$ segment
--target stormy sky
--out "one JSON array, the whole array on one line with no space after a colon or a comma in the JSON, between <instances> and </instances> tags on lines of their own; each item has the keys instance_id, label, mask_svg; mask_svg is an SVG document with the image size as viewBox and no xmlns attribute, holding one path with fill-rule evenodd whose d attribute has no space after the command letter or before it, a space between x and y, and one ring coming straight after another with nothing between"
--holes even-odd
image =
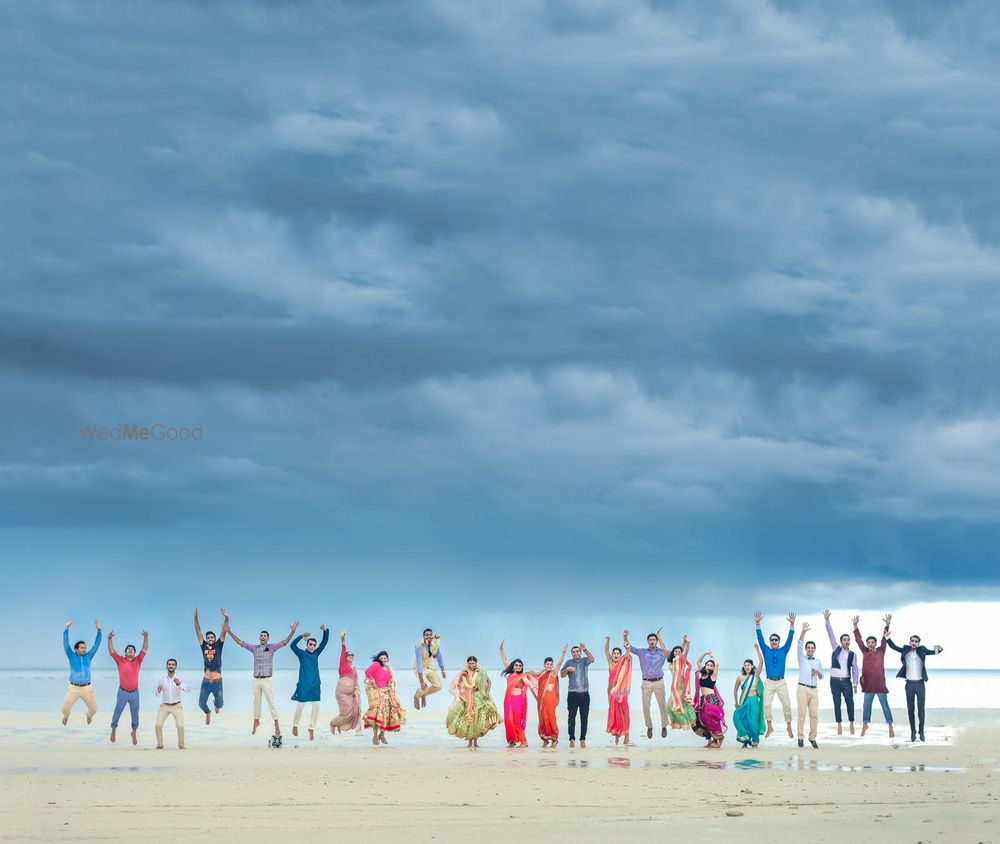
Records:
<instances>
[{"instance_id":1,"label":"stormy sky","mask_svg":"<svg viewBox=\"0 0 1000 844\"><path fill-rule=\"evenodd\" d=\"M832 606L873 611L920 601L996 600L1000 592L1000 343L1000 9L990 2L520 2L82 2L6 3L0 17L0 390L0 538L16 646L54 629L51 663L61 660L56 634L66 618L155 629L163 641L186 641L190 607L231 607L242 631L302 617L361 632L375 648L410 642L425 624L465 629L477 649L505 634L592 639L623 626L670 626ZM80 426L202 426L200 442L88 440Z\"/></svg>"}]
</instances>

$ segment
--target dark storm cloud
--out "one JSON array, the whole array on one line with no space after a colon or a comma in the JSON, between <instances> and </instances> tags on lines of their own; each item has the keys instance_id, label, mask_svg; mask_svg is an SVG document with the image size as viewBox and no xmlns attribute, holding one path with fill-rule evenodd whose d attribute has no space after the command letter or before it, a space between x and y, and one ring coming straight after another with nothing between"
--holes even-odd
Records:
<instances>
[{"instance_id":1,"label":"dark storm cloud","mask_svg":"<svg viewBox=\"0 0 1000 844\"><path fill-rule=\"evenodd\" d=\"M198 526L200 538L246 517L260 543L296 535L298 553L340 552L402 568L410 558L460 565L648 566L665 582L672 568L691 565L767 585L808 567L860 566L864 580L994 584L1000 505L996 326L1000 317L1000 99L990 4L644 3L157 4L68 2L22 8L1 32L0 243L5 259L0 335L0 373L8 406L0 452L0 510L7 525ZM124 422L204 423L207 441L186 451L81 442L79 425Z\"/></svg>"}]
</instances>

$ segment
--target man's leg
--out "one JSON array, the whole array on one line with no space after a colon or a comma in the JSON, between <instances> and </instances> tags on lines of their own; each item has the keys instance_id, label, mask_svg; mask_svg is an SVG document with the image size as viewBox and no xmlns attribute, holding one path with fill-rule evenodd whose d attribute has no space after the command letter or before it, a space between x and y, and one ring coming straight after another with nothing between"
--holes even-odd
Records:
<instances>
[{"instance_id":1,"label":"man's leg","mask_svg":"<svg viewBox=\"0 0 1000 844\"><path fill-rule=\"evenodd\" d=\"M664 680L654 681L652 690L658 705L661 721L661 731L667 729L668 723L668 715L665 692Z\"/></svg>"},{"instance_id":2,"label":"man's leg","mask_svg":"<svg viewBox=\"0 0 1000 844\"><path fill-rule=\"evenodd\" d=\"M223 680L221 678L213 683L213 688L214 708L218 711L222 709L224 704L224 697Z\"/></svg>"},{"instance_id":3,"label":"man's leg","mask_svg":"<svg viewBox=\"0 0 1000 844\"><path fill-rule=\"evenodd\" d=\"M847 719L853 730L853 726L855 719L855 710L854 691L849 677L844 684L844 695L846 706Z\"/></svg>"},{"instance_id":4,"label":"man's leg","mask_svg":"<svg viewBox=\"0 0 1000 844\"><path fill-rule=\"evenodd\" d=\"M79 687L70 684L67 689L61 709L64 725L66 723L71 712L73 706L79 698Z\"/></svg>"},{"instance_id":5,"label":"man's leg","mask_svg":"<svg viewBox=\"0 0 1000 844\"><path fill-rule=\"evenodd\" d=\"M871 719L873 701L876 693L866 692L865 691L863 701L863 724L865 729L866 729Z\"/></svg>"},{"instance_id":6,"label":"man's leg","mask_svg":"<svg viewBox=\"0 0 1000 844\"><path fill-rule=\"evenodd\" d=\"M263 678L254 678L253 683L253 715L255 722L259 722L261 715L261 700L263 689Z\"/></svg>"},{"instance_id":7,"label":"man's leg","mask_svg":"<svg viewBox=\"0 0 1000 844\"><path fill-rule=\"evenodd\" d=\"M839 726L842 721L842 701L843 687L840 678L830 677L830 687L833 700L833 705L834 711L835 721Z\"/></svg>"},{"instance_id":8,"label":"man's leg","mask_svg":"<svg viewBox=\"0 0 1000 844\"><path fill-rule=\"evenodd\" d=\"M576 740L576 731L575 726L579 703L577 699L577 693L570 691L567 695L568 725L568 735L571 742Z\"/></svg>"},{"instance_id":9,"label":"man's leg","mask_svg":"<svg viewBox=\"0 0 1000 844\"><path fill-rule=\"evenodd\" d=\"M155 724L155 733L158 750L163 748L163 725L171 708L166 705L161 703L159 707Z\"/></svg>"},{"instance_id":10,"label":"man's leg","mask_svg":"<svg viewBox=\"0 0 1000 844\"><path fill-rule=\"evenodd\" d=\"M313 701L309 725L310 731L314 731L317 723L320 709L320 701Z\"/></svg>"},{"instance_id":11,"label":"man's leg","mask_svg":"<svg viewBox=\"0 0 1000 844\"><path fill-rule=\"evenodd\" d=\"M264 678L262 682L263 694L268 704L270 713L274 722L275 736L280 735L279 714L274 701L273 686L272 678Z\"/></svg>"},{"instance_id":12,"label":"man's leg","mask_svg":"<svg viewBox=\"0 0 1000 844\"><path fill-rule=\"evenodd\" d=\"M588 692L579 693L580 733L580 737L581 743L586 740L590 702L590 696Z\"/></svg>"},{"instance_id":13,"label":"man's leg","mask_svg":"<svg viewBox=\"0 0 1000 844\"><path fill-rule=\"evenodd\" d=\"M300 701L296 705L293 717L293 731L297 736L297 731L305 704Z\"/></svg>"},{"instance_id":14,"label":"man's leg","mask_svg":"<svg viewBox=\"0 0 1000 844\"><path fill-rule=\"evenodd\" d=\"M880 703L886 724L891 725L893 724L893 718L891 709L889 705L887 693L878 693L878 699Z\"/></svg>"},{"instance_id":15,"label":"man's leg","mask_svg":"<svg viewBox=\"0 0 1000 844\"><path fill-rule=\"evenodd\" d=\"M97 703L93 685L89 685L83 688L81 696L85 702L87 707L87 722L89 725L97 711Z\"/></svg>"},{"instance_id":16,"label":"man's leg","mask_svg":"<svg viewBox=\"0 0 1000 844\"><path fill-rule=\"evenodd\" d=\"M173 714L176 726L178 739L178 745L179 749L185 749L185 740L184 717L183 709L181 703L173 707Z\"/></svg>"},{"instance_id":17,"label":"man's leg","mask_svg":"<svg viewBox=\"0 0 1000 844\"><path fill-rule=\"evenodd\" d=\"M431 668L425 670L424 674L424 678L427 688L423 690L421 696L425 698L442 690L442 683L439 675L435 669Z\"/></svg>"},{"instance_id":18,"label":"man's leg","mask_svg":"<svg viewBox=\"0 0 1000 844\"><path fill-rule=\"evenodd\" d=\"M905 684L905 689L908 715L911 732L911 741L915 739L916 730L915 713L916 691L916 682L907 680Z\"/></svg>"},{"instance_id":19,"label":"man's leg","mask_svg":"<svg viewBox=\"0 0 1000 844\"><path fill-rule=\"evenodd\" d=\"M198 705L201 711L207 715L211 714L208 704L208 699L212 686L212 682L204 678L203 678L200 689Z\"/></svg>"},{"instance_id":20,"label":"man's leg","mask_svg":"<svg viewBox=\"0 0 1000 844\"><path fill-rule=\"evenodd\" d=\"M787 733L790 738L792 737L792 715L790 699L786 681L783 679L776 682L776 686L775 691L781 704L784 717L786 724Z\"/></svg>"},{"instance_id":21,"label":"man's leg","mask_svg":"<svg viewBox=\"0 0 1000 844\"><path fill-rule=\"evenodd\" d=\"M918 715L918 725L920 737L922 741L924 736L925 716L925 701L926 683L922 680L917 682L916 695Z\"/></svg>"},{"instance_id":22,"label":"man's leg","mask_svg":"<svg viewBox=\"0 0 1000 844\"><path fill-rule=\"evenodd\" d=\"M816 740L818 727L818 688L809 689L809 699L808 704L810 723L810 727L809 740L812 742Z\"/></svg>"},{"instance_id":23,"label":"man's leg","mask_svg":"<svg viewBox=\"0 0 1000 844\"><path fill-rule=\"evenodd\" d=\"M128 701L131 719L131 729L134 731L138 729L139 723L139 707L140 701L138 689L128 694Z\"/></svg>"},{"instance_id":24,"label":"man's leg","mask_svg":"<svg viewBox=\"0 0 1000 844\"><path fill-rule=\"evenodd\" d=\"M772 723L772 714L773 700L775 693L775 682L766 678L764 688L763 708L767 725L767 730L766 735L769 736L773 730Z\"/></svg>"},{"instance_id":25,"label":"man's leg","mask_svg":"<svg viewBox=\"0 0 1000 844\"><path fill-rule=\"evenodd\" d=\"M642 703L643 713L647 730L652 730L651 706L651 702L653 691L653 684L651 681L643 680L641 685L642 687Z\"/></svg>"},{"instance_id":26,"label":"man's leg","mask_svg":"<svg viewBox=\"0 0 1000 844\"><path fill-rule=\"evenodd\" d=\"M797 688L797 737L800 742L805 739L804 726L806 711L808 704L808 689L800 684Z\"/></svg>"},{"instance_id":27,"label":"man's leg","mask_svg":"<svg viewBox=\"0 0 1000 844\"><path fill-rule=\"evenodd\" d=\"M114 734L118 727L121 715L126 705L129 701L129 695L120 687L117 692L116 702L111 721L112 741L114 741Z\"/></svg>"}]
</instances>

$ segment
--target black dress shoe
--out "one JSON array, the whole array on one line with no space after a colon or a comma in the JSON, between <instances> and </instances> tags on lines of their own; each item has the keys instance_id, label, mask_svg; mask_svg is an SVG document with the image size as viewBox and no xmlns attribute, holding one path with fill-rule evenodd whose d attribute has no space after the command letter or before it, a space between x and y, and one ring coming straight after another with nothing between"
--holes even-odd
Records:
<instances>
[{"instance_id":1,"label":"black dress shoe","mask_svg":"<svg viewBox=\"0 0 1000 844\"><path fill-rule=\"evenodd\" d=\"M666 726L663 726L661 730L661 737L665 738L667 737L667 733L668 731Z\"/></svg>"},{"instance_id":2,"label":"black dress shoe","mask_svg":"<svg viewBox=\"0 0 1000 844\"><path fill-rule=\"evenodd\" d=\"M818 749L818 745L816 741L817 740L810 740L811 745L814 749Z\"/></svg>"},{"instance_id":3,"label":"black dress shoe","mask_svg":"<svg viewBox=\"0 0 1000 844\"><path fill-rule=\"evenodd\" d=\"M915 732L911 732L911 742L915 742L916 740L916 734Z\"/></svg>"},{"instance_id":4,"label":"black dress shoe","mask_svg":"<svg viewBox=\"0 0 1000 844\"><path fill-rule=\"evenodd\" d=\"M647 738L651 739L653 736L653 731L652 727L648 727L647 730Z\"/></svg>"},{"instance_id":5,"label":"black dress shoe","mask_svg":"<svg viewBox=\"0 0 1000 844\"><path fill-rule=\"evenodd\" d=\"M922 730L919 734L919 739L921 742L925 742L925 738L924 733Z\"/></svg>"},{"instance_id":6,"label":"black dress shoe","mask_svg":"<svg viewBox=\"0 0 1000 844\"><path fill-rule=\"evenodd\" d=\"M798 739L798 741L797 743L800 748L804 747L804 743L803 739Z\"/></svg>"}]
</instances>

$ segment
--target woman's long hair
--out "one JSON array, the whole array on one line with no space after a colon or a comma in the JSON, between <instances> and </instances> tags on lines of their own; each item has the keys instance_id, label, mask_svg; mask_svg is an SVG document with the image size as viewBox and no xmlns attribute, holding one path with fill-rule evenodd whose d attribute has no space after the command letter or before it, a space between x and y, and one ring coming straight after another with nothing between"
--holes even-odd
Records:
<instances>
[{"instance_id":1,"label":"woman's long hair","mask_svg":"<svg viewBox=\"0 0 1000 844\"><path fill-rule=\"evenodd\" d=\"M371 658L373 663L380 663L380 658L384 655L388 659L388 651L382 650L375 655Z\"/></svg>"},{"instance_id":2,"label":"woman's long hair","mask_svg":"<svg viewBox=\"0 0 1000 844\"><path fill-rule=\"evenodd\" d=\"M510 663L500 675L505 677L515 673L514 668L515 663L521 663L523 672L524 661L519 658L516 658L510 662Z\"/></svg>"}]
</instances>

